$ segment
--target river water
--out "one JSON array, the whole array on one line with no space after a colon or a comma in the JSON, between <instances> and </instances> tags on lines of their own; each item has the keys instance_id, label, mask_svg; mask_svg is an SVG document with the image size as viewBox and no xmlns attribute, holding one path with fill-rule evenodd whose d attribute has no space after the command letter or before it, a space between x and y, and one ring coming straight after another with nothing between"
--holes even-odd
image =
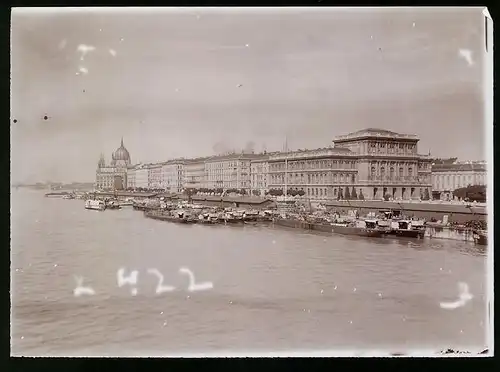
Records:
<instances>
[{"instance_id":1,"label":"river water","mask_svg":"<svg viewBox=\"0 0 500 372\"><path fill-rule=\"evenodd\" d=\"M184 226L145 218L142 213L129 208L99 212L84 209L84 201L45 198L40 191L12 190L12 257L11 261L12 331L11 351L13 355L38 356L106 356L215 355L287 353L314 351L335 355L344 351L383 350L390 352L406 352L417 349L438 350L450 348L478 351L486 347L486 252L469 243L443 240L421 241L335 236L281 228L246 226ZM474 298L464 306L453 310L441 309L440 301L454 301L458 296L457 282L466 282ZM213 288L204 291L188 292L188 276L178 270L184 266L194 273L197 282L212 282ZM117 272L122 267L127 277L133 269L138 271L136 284L118 285ZM175 286L175 291L156 294L158 278L147 270L156 268L164 277L163 285ZM75 276L84 277L82 286L93 288L96 294L76 297L73 292L77 285Z\"/></svg>"}]
</instances>

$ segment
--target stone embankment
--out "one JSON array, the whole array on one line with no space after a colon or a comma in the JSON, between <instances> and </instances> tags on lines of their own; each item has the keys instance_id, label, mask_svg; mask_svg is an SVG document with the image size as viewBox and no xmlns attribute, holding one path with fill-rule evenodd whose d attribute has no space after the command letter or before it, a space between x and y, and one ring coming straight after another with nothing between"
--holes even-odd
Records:
<instances>
[{"instance_id":1,"label":"stone embankment","mask_svg":"<svg viewBox=\"0 0 500 372\"><path fill-rule=\"evenodd\" d=\"M449 222L462 223L472 220L487 220L487 209L485 205L480 205L460 203L444 203L422 202L410 202L380 201L368 200L364 201L356 200L341 200L337 201L329 201L323 203L327 209L340 211L357 210L360 215L391 209L403 211L407 215L413 216L419 218L442 220L446 214Z\"/></svg>"}]
</instances>

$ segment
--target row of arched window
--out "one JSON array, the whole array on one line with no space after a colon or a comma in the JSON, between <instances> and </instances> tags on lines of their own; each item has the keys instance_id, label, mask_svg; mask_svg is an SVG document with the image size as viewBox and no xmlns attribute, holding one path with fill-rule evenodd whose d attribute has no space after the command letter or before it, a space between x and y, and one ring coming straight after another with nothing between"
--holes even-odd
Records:
<instances>
[{"instance_id":1,"label":"row of arched window","mask_svg":"<svg viewBox=\"0 0 500 372\"><path fill-rule=\"evenodd\" d=\"M395 168L390 166L389 171L389 175L391 179L395 176ZM382 166L380 169L380 173L381 177L386 175L386 171L385 167ZM404 168L400 166L399 171L399 177L403 177L404 175ZM371 175L374 176L376 175L376 167L372 166L371 169ZM408 176L413 176L413 170L411 166L409 169L408 167Z\"/></svg>"}]
</instances>

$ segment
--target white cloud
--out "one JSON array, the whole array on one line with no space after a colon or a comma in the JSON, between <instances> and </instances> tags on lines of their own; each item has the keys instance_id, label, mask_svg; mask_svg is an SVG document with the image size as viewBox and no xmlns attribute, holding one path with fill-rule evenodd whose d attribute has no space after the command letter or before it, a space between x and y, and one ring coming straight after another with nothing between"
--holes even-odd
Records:
<instances>
[{"instance_id":1,"label":"white cloud","mask_svg":"<svg viewBox=\"0 0 500 372\"><path fill-rule=\"evenodd\" d=\"M116 51L112 49L109 49L109 52L113 57L116 56Z\"/></svg>"},{"instance_id":2,"label":"white cloud","mask_svg":"<svg viewBox=\"0 0 500 372\"><path fill-rule=\"evenodd\" d=\"M80 67L79 70L81 72L84 74L88 74L88 69L84 67Z\"/></svg>"}]
</instances>

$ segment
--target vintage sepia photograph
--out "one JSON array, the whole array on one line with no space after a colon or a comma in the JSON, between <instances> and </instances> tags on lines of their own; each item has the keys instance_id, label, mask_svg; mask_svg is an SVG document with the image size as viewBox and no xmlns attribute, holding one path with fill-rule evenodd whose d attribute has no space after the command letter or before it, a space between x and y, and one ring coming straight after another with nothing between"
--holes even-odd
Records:
<instances>
[{"instance_id":1,"label":"vintage sepia photograph","mask_svg":"<svg viewBox=\"0 0 500 372\"><path fill-rule=\"evenodd\" d=\"M424 356L484 357L493 355L493 105L493 22L486 8L292 8L48 8L12 8L11 29L11 356L37 357Z\"/></svg>"}]
</instances>

